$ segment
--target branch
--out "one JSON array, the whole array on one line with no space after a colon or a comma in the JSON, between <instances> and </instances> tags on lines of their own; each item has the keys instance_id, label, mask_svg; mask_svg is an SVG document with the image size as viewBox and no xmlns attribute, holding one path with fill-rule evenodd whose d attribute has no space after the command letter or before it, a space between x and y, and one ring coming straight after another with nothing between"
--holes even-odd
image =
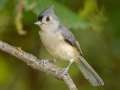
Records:
<instances>
[{"instance_id":1,"label":"branch","mask_svg":"<svg viewBox=\"0 0 120 90\"><path fill-rule=\"evenodd\" d=\"M15 22L16 29L18 32L18 34L23 35L25 35L27 33L24 29L23 31L23 22L22 24L23 20L22 22L23 14L24 4L24 0L18 0L18 3L16 7L16 11Z\"/></svg>"},{"instance_id":2,"label":"branch","mask_svg":"<svg viewBox=\"0 0 120 90\"><path fill-rule=\"evenodd\" d=\"M68 73L66 74L62 74L63 70L63 69L58 67L55 65L51 63L47 60L40 60L36 57L31 54L28 53L24 51L19 48L12 46L2 41L0 41L0 50L1 50L13 56L14 56L20 60L25 62L26 64L35 69L48 73L54 76L59 79L63 80L69 89L70 90L77 90L77 89L73 81Z\"/></svg>"}]
</instances>

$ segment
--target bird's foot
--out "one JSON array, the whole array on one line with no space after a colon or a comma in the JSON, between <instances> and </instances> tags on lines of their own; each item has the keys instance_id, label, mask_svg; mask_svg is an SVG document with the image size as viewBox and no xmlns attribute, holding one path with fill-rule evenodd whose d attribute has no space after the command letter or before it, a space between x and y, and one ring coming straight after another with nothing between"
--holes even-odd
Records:
<instances>
[{"instance_id":1,"label":"bird's foot","mask_svg":"<svg viewBox=\"0 0 120 90\"><path fill-rule=\"evenodd\" d=\"M67 75L68 73L68 69L66 68L64 68L62 72L62 75Z\"/></svg>"}]
</instances>

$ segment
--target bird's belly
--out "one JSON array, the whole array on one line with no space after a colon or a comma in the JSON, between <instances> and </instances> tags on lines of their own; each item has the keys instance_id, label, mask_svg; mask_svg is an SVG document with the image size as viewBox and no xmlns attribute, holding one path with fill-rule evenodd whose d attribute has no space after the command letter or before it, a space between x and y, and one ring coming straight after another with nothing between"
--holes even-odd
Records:
<instances>
[{"instance_id":1,"label":"bird's belly","mask_svg":"<svg viewBox=\"0 0 120 90\"><path fill-rule=\"evenodd\" d=\"M73 47L70 45L66 43L62 43L57 47L56 51L56 55L57 53L58 57L64 60L76 59L76 58L78 54L77 50Z\"/></svg>"},{"instance_id":2,"label":"bird's belly","mask_svg":"<svg viewBox=\"0 0 120 90\"><path fill-rule=\"evenodd\" d=\"M77 57L78 53L76 49L67 43L63 40L62 41L59 37L58 39L59 36L55 37L57 36L42 35L41 34L41 39L43 44L50 54L55 57L58 58L65 60L75 59L73 58Z\"/></svg>"}]
</instances>

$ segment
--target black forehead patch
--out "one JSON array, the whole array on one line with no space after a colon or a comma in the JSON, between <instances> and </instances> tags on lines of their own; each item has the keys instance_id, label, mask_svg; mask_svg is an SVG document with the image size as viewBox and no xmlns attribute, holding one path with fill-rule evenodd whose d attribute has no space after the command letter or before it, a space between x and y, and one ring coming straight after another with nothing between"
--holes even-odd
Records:
<instances>
[{"instance_id":1,"label":"black forehead patch","mask_svg":"<svg viewBox=\"0 0 120 90\"><path fill-rule=\"evenodd\" d=\"M38 16L38 21L42 21L43 17L44 16Z\"/></svg>"}]
</instances>

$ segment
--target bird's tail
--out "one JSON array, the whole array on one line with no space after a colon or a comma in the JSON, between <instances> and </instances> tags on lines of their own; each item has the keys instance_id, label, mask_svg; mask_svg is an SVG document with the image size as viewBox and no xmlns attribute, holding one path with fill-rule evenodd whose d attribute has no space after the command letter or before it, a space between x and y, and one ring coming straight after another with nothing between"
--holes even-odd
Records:
<instances>
[{"instance_id":1,"label":"bird's tail","mask_svg":"<svg viewBox=\"0 0 120 90\"><path fill-rule=\"evenodd\" d=\"M80 58L79 62L76 62L80 64L78 64L81 71L84 77L94 86L103 86L104 84L103 80L102 79L95 71L87 62L84 58L85 57L80 56L79 60Z\"/></svg>"}]
</instances>

